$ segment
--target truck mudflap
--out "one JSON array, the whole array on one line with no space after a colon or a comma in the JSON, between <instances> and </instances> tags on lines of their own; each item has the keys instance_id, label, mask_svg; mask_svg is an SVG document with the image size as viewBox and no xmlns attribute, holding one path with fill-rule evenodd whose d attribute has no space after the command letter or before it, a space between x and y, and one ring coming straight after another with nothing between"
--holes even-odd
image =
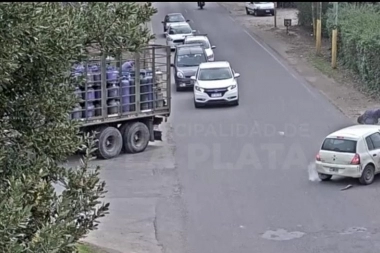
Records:
<instances>
[{"instance_id":1,"label":"truck mudflap","mask_svg":"<svg viewBox=\"0 0 380 253\"><path fill-rule=\"evenodd\" d=\"M162 141L162 132L158 130L154 130L154 140L157 141Z\"/></svg>"}]
</instances>

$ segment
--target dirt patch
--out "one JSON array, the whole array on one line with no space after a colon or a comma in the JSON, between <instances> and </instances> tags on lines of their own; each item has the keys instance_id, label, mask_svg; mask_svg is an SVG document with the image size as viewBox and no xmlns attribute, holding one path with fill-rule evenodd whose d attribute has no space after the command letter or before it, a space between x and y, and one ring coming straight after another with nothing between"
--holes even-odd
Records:
<instances>
[{"instance_id":1,"label":"dirt patch","mask_svg":"<svg viewBox=\"0 0 380 253\"><path fill-rule=\"evenodd\" d=\"M274 28L274 16L261 16L257 17L246 14L245 3L241 2L225 2L219 4L227 9L235 20L256 35L285 59L314 87L318 89L324 95L347 116L356 121L356 117L369 108L380 108L380 103L379 99L372 97L360 87L364 87L358 79L350 72L341 68L333 70L330 63L331 51L331 42L325 38L322 42L322 54L317 56L315 52L315 40L311 30L305 30L298 26L297 13L297 9L277 9L277 28ZM292 19L292 26L287 34L283 19Z\"/></svg>"}]
</instances>

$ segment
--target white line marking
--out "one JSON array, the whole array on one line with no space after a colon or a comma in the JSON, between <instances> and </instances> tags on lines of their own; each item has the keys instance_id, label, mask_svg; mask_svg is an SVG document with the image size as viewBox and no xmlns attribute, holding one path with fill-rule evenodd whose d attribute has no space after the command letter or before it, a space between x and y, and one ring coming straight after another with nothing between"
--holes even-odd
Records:
<instances>
[{"instance_id":1,"label":"white line marking","mask_svg":"<svg viewBox=\"0 0 380 253\"><path fill-rule=\"evenodd\" d=\"M291 74L291 76L299 82L313 97L317 97L315 95L306 84L295 75L294 74L291 70L287 67L272 53L263 45L256 39L246 30L244 28L244 32L255 42L262 48L274 59L287 71Z\"/></svg>"},{"instance_id":2,"label":"white line marking","mask_svg":"<svg viewBox=\"0 0 380 253\"><path fill-rule=\"evenodd\" d=\"M234 23L235 21L235 19L230 16L229 17Z\"/></svg>"}]
</instances>

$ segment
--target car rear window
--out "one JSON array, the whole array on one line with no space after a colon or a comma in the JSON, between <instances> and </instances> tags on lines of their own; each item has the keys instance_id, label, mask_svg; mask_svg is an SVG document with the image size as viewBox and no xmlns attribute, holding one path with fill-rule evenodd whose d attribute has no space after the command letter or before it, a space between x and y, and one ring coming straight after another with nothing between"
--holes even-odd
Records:
<instances>
[{"instance_id":1,"label":"car rear window","mask_svg":"<svg viewBox=\"0 0 380 253\"><path fill-rule=\"evenodd\" d=\"M325 141L324 141L321 149L323 150L330 151L348 153L356 153L356 149L357 141L344 139L332 138L326 138Z\"/></svg>"}]
</instances>

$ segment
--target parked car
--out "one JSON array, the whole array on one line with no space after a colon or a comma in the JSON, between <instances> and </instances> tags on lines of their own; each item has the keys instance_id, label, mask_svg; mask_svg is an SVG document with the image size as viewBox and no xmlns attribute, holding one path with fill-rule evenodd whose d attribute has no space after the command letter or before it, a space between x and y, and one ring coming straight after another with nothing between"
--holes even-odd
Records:
<instances>
[{"instance_id":1,"label":"parked car","mask_svg":"<svg viewBox=\"0 0 380 253\"><path fill-rule=\"evenodd\" d=\"M274 8L275 10L274 2L246 2L245 4L246 14L249 15L253 14L254 16L265 15L274 15Z\"/></svg>"},{"instance_id":2,"label":"parked car","mask_svg":"<svg viewBox=\"0 0 380 253\"><path fill-rule=\"evenodd\" d=\"M171 65L174 69L174 77L176 86L176 90L179 91L183 90L187 88L192 88L193 84L191 81L191 76L194 76L200 64L207 61L207 55L204 48L201 44L189 44L177 46L176 51L174 57L174 63Z\"/></svg>"},{"instance_id":3,"label":"parked car","mask_svg":"<svg viewBox=\"0 0 380 253\"><path fill-rule=\"evenodd\" d=\"M206 34L196 34L196 35L188 36L185 37L184 44L199 44L203 45L204 48L207 55L208 61L214 61L214 54L213 49L217 48L216 47L210 44L210 42Z\"/></svg>"},{"instance_id":4,"label":"parked car","mask_svg":"<svg viewBox=\"0 0 380 253\"><path fill-rule=\"evenodd\" d=\"M327 136L323 142L319 152L316 156L316 169L321 180L324 181L330 180L334 176L341 176L345 177L358 178L361 184L367 185L372 183L376 174L380 172L380 126L376 125L355 125L337 131Z\"/></svg>"},{"instance_id":5,"label":"parked car","mask_svg":"<svg viewBox=\"0 0 380 253\"><path fill-rule=\"evenodd\" d=\"M170 45L171 50L175 50L176 46L184 43L185 37L189 35L192 35L197 31L192 29L188 23L178 23L176 24L172 24L168 27L168 31L166 33L165 31L166 39L166 43L169 47Z\"/></svg>"},{"instance_id":6,"label":"parked car","mask_svg":"<svg viewBox=\"0 0 380 253\"><path fill-rule=\"evenodd\" d=\"M169 26L174 23L180 23L189 22L189 20L186 20L182 14L180 13L170 13L165 16L164 21L162 21L163 27L164 32L166 32Z\"/></svg>"}]
</instances>

